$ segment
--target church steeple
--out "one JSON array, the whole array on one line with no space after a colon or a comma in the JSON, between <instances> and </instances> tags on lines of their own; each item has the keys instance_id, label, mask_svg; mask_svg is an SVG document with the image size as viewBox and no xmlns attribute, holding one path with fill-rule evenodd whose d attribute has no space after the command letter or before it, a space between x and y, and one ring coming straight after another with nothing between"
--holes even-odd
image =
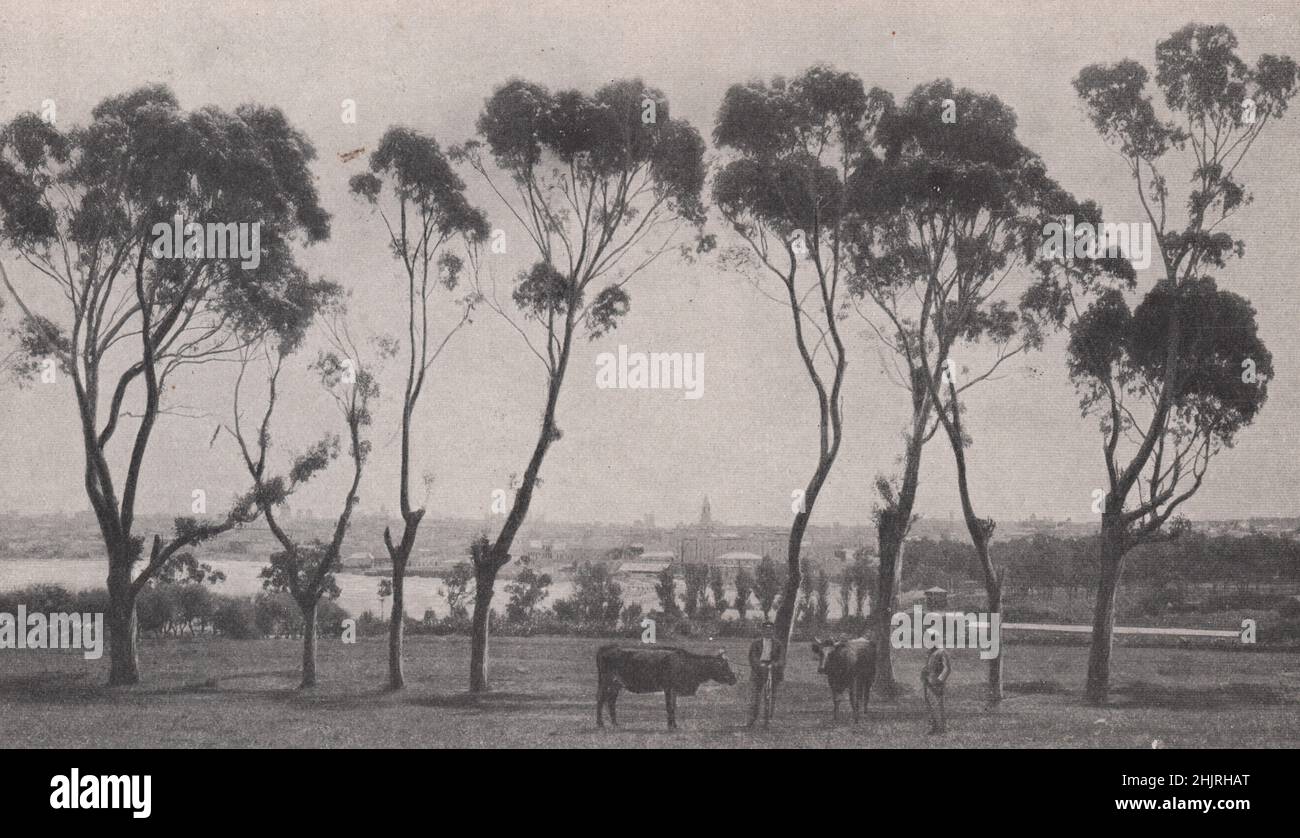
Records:
<instances>
[{"instance_id":1,"label":"church steeple","mask_svg":"<svg viewBox=\"0 0 1300 838\"><path fill-rule=\"evenodd\" d=\"M711 506L708 498L706 494L703 501L700 518L700 526L711 526L713 522L711 512Z\"/></svg>"}]
</instances>

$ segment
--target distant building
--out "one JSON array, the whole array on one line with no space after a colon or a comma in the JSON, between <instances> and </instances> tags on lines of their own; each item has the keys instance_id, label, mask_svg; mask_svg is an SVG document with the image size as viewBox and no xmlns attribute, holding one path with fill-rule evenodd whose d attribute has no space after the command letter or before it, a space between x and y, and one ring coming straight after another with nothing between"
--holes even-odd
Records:
<instances>
[{"instance_id":1,"label":"distant building","mask_svg":"<svg viewBox=\"0 0 1300 838\"><path fill-rule=\"evenodd\" d=\"M737 550L720 554L714 557L710 564L724 568L738 569L745 568L752 571L762 561L762 557L755 553Z\"/></svg>"},{"instance_id":2,"label":"distant building","mask_svg":"<svg viewBox=\"0 0 1300 838\"><path fill-rule=\"evenodd\" d=\"M374 564L374 559L373 554L366 552L359 552L348 555L339 562L343 570L367 570L372 568Z\"/></svg>"},{"instance_id":3,"label":"distant building","mask_svg":"<svg viewBox=\"0 0 1300 838\"><path fill-rule=\"evenodd\" d=\"M408 571L423 570L429 570L435 567L439 562L438 558L430 549L426 548L421 550L417 553L408 557L408 563L407 567Z\"/></svg>"},{"instance_id":4,"label":"distant building","mask_svg":"<svg viewBox=\"0 0 1300 838\"><path fill-rule=\"evenodd\" d=\"M566 542L558 541L546 541L533 539L529 541L527 551L520 556L543 563L549 564L555 561L560 561L567 557L568 551Z\"/></svg>"},{"instance_id":5,"label":"distant building","mask_svg":"<svg viewBox=\"0 0 1300 838\"><path fill-rule=\"evenodd\" d=\"M679 560L685 564L718 564L721 557L730 553L750 553L760 557L769 556L778 563L785 562L789 535L783 532L755 530L744 533L729 532L723 533L712 531L706 533L692 527L679 541ZM813 552L811 545L805 541L803 548L806 554Z\"/></svg>"},{"instance_id":6,"label":"distant building","mask_svg":"<svg viewBox=\"0 0 1300 838\"><path fill-rule=\"evenodd\" d=\"M924 591L925 603L925 611L939 611L948 609L948 600L949 592L941 587L935 586Z\"/></svg>"},{"instance_id":7,"label":"distant building","mask_svg":"<svg viewBox=\"0 0 1300 838\"><path fill-rule=\"evenodd\" d=\"M658 559L637 558L639 559L622 563L617 570L618 574L637 576L655 576L672 566L672 558Z\"/></svg>"}]
</instances>

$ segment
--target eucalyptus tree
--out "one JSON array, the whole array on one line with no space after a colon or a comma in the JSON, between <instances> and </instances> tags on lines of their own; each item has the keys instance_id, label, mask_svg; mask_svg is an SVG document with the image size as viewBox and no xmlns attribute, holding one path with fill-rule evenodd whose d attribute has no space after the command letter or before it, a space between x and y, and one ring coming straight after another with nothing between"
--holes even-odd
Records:
<instances>
[{"instance_id":1,"label":"eucalyptus tree","mask_svg":"<svg viewBox=\"0 0 1300 838\"><path fill-rule=\"evenodd\" d=\"M401 262L406 278L405 292L407 369L401 416L399 506L404 528L397 543L386 526L383 539L392 564L392 607L389 630L389 688L403 689L404 578L425 508L413 506L411 495L412 459L411 447L413 417L430 369L452 337L471 319L477 295L472 293L453 302L457 315L438 339L430 319L430 296L440 288L449 293L457 290L467 260L476 264L480 245L488 232L486 217L465 199L465 186L434 139L410 129L394 127L387 130L369 159L369 172L356 175L350 181L351 192L371 205L383 221L391 250ZM467 257L463 258L445 246L459 240Z\"/></svg>"},{"instance_id":2,"label":"eucalyptus tree","mask_svg":"<svg viewBox=\"0 0 1300 838\"><path fill-rule=\"evenodd\" d=\"M138 683L135 602L139 591L181 550L247 521L254 511L246 499L237 501L223 520L177 519L173 535L155 534L146 555L145 536L136 531L136 508L150 442L158 418L176 408L167 402L178 370L231 359L262 334L297 329L306 315L297 297L303 286L295 264L294 242L318 243L329 235L329 215L320 207L309 165L316 155L311 143L275 108L249 104L227 111L212 106L187 113L166 86L148 86L102 100L86 125L61 130L28 112L0 128L0 249L0 277L19 315L20 373L42 369L71 380L85 458L84 488L104 541L108 567L110 684ZM233 257L226 247L246 232ZM174 238L184 242L181 252L171 252Z\"/></svg>"},{"instance_id":3,"label":"eucalyptus tree","mask_svg":"<svg viewBox=\"0 0 1300 838\"><path fill-rule=\"evenodd\" d=\"M538 260L516 276L511 296L518 318L491 292L484 292L483 302L510 323L544 368L545 396L538 436L503 523L495 539L474 543L472 553L476 584L471 644L470 691L486 692L489 618L496 576L511 559L511 546L527 515L546 453L562 434L556 418L559 396L570 364L575 338L598 339L613 330L629 309L628 282L668 251L681 227L701 229L705 217L699 196L705 179L704 142L692 126L672 117L664 93L638 79L613 81L589 95L575 90L555 92L521 79L502 84L488 99L476 125L479 136L453 151L453 157L471 167L502 202L528 238ZM700 235L697 250L708 248L710 240Z\"/></svg>"},{"instance_id":4,"label":"eucalyptus tree","mask_svg":"<svg viewBox=\"0 0 1300 838\"><path fill-rule=\"evenodd\" d=\"M301 334L287 340L269 340L242 353L239 374L233 389L233 422L223 426L236 442L244 466L253 482L252 497L280 547L260 573L265 589L290 593L304 618L301 688L316 686L317 610L322 597L336 598L340 592L333 575L338 568L341 551L359 496L361 478L373 443L364 434L373 421L372 402L379 397L379 366L398 351L397 341L386 337L373 340L374 362L369 364L348 325L341 289L331 282L313 282L314 306L324 326L327 344L310 367L334 402L347 433L346 453L352 467L341 506L328 540L301 539L287 529L278 512L292 495L337 459L343 449L338 433L327 434L294 456L286 474L276 473L270 461L273 451L273 419L280 400L280 385L285 363L301 345ZM252 433L244 421L243 381L259 356L266 369L265 405Z\"/></svg>"},{"instance_id":5,"label":"eucalyptus tree","mask_svg":"<svg viewBox=\"0 0 1300 838\"><path fill-rule=\"evenodd\" d=\"M950 80L939 80L917 86L904 102L883 115L875 139L883 151L879 164L864 168L852 185L861 224L853 230L855 268L851 283L855 307L875 332L895 381L906 393L911 415L904 441L902 480L877 479L880 565L876 604L877 631L886 638L902 571L904 544L914 518L924 446L941 427L949 441L955 461L958 493L965 523L979 561L990 613L1001 613L1002 575L989 551L995 521L978 515L969 482L966 451L972 440L962 418L961 393L989 379L1011 359L1041 346L1045 331L1058 322L1040 302L1058 288L1066 267L1038 257L1044 225L1076 202L1047 176L1043 161L1017 138L1015 112L995 96L955 87ZM878 643L877 677L887 691L893 686L890 644ZM992 703L1001 699L1002 656L989 660L989 696ZM960 359L972 360L980 354L977 344L986 344L988 356L973 368Z\"/></svg>"},{"instance_id":6,"label":"eucalyptus tree","mask_svg":"<svg viewBox=\"0 0 1300 838\"><path fill-rule=\"evenodd\" d=\"M888 94L878 89L866 90L858 77L818 65L795 78L737 84L728 89L718 113L713 137L717 146L728 154L712 185L715 202L739 243L722 251L725 264L749 272L758 291L790 311L795 347L814 391L819 413L818 460L800 495L789 535L785 581L775 620L776 636L789 643L801 584L800 546L815 504L836 459L843 436L843 393L847 356L839 328L850 269L848 228L853 210L848 183L876 159L870 145L877 121L892 103ZM770 294L761 281L773 276L776 292Z\"/></svg>"},{"instance_id":7,"label":"eucalyptus tree","mask_svg":"<svg viewBox=\"0 0 1300 838\"><path fill-rule=\"evenodd\" d=\"M1252 201L1240 166L1267 126L1283 116L1297 88L1298 67L1291 58L1265 54L1251 67L1237 55L1238 40L1226 26L1188 25L1157 44L1155 83L1165 102L1160 111L1148 91L1150 72L1134 59L1083 68L1073 83L1099 135L1115 149L1131 177L1147 223L1152 229L1159 278L1132 307L1126 293L1136 286L1080 286L1070 325L1069 372L1080 394L1082 411L1099 419L1107 484L1101 495L1100 573L1086 686L1090 701L1106 702L1116 600L1125 555L1138 544L1173 538L1185 529L1185 521L1172 515L1201 488L1211 459L1234 442L1237 433L1252 422L1265 401L1273 371L1271 355L1259 337L1255 311L1246 299L1220 288L1213 274L1244 253L1244 244L1222 227ZM1188 186L1180 213L1167 170L1183 166Z\"/></svg>"}]
</instances>

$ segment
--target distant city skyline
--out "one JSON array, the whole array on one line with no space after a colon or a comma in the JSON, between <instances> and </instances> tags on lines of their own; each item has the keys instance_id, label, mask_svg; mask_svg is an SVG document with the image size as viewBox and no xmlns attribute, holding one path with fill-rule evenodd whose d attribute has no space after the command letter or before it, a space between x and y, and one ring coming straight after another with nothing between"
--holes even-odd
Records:
<instances>
[{"instance_id":1,"label":"distant city skyline","mask_svg":"<svg viewBox=\"0 0 1300 838\"><path fill-rule=\"evenodd\" d=\"M628 521L612 520L554 518L531 515L523 528L525 532L546 527L579 527L584 526L629 529L652 529L667 532L700 526L698 521L657 522L653 527L646 524L644 517ZM1286 521L1300 523L1300 511L1293 514L1238 516L1219 515L1187 516L1189 521L1202 524L1250 521ZM93 515L92 509L70 509L30 511L8 509L0 513L0 521L7 517L30 518ZM1056 517L1031 514L1026 516L994 518L1001 523L1027 523L1036 521L1053 524L1085 525L1094 521L1090 517ZM715 521L711 526L717 530L757 528L770 529L788 527L788 521ZM813 530L840 529L874 528L874 524L869 520L865 522L831 521L809 525ZM960 517L953 516L921 516L917 525L940 523L960 529L959 539L964 539L964 523ZM435 509L428 513L426 520L461 523L468 526L483 523L484 515L477 518L454 515L439 515ZM296 512L292 518L306 517L314 521L334 522L336 516L332 510L321 509ZM179 510L143 510L140 517L170 517L192 514ZM379 511L361 509L356 516L361 519L384 517ZM385 520L400 520L390 510Z\"/></svg>"}]
</instances>

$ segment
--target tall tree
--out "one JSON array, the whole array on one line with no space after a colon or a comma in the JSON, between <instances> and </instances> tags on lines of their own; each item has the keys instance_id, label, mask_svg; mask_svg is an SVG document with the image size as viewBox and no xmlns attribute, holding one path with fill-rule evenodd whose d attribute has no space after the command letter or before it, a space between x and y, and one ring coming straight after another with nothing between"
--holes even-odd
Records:
<instances>
[{"instance_id":1,"label":"tall tree","mask_svg":"<svg viewBox=\"0 0 1300 838\"><path fill-rule=\"evenodd\" d=\"M753 573L748 568L738 567L734 578L735 594L733 604L742 622L746 619L751 599L756 585Z\"/></svg>"},{"instance_id":2,"label":"tall tree","mask_svg":"<svg viewBox=\"0 0 1300 838\"><path fill-rule=\"evenodd\" d=\"M135 604L138 593L179 551L247 520L252 508L239 501L222 521L178 519L172 536L155 535L146 556L145 536L136 532L136 508L149 445L158 418L173 409L166 404L173 374L187 367L232 358L258 336L274 330L292 330L305 315L301 298L307 285L295 264L293 241L317 242L329 236L329 215L320 207L309 166L316 152L278 109L248 104L229 112L213 107L186 113L166 86L147 86L100 102L87 125L61 131L29 112L0 128L0 241L23 270L11 276L0 260L0 279L21 313L19 371L26 372L49 360L72 381L85 458L84 487L104 542L108 564L110 684L138 683ZM254 246L245 257L212 247L214 229L228 246L240 223ZM172 254L173 225L183 225L184 250ZM125 426L131 426L124 453L113 446Z\"/></svg>"},{"instance_id":3,"label":"tall tree","mask_svg":"<svg viewBox=\"0 0 1300 838\"><path fill-rule=\"evenodd\" d=\"M1189 24L1156 45L1156 82L1167 110L1162 117L1147 91L1149 72L1134 60L1083 68L1073 83L1098 133L1118 151L1131 177L1153 235L1161 276L1132 310L1122 287L1082 286L1078 297L1091 292L1091 302L1082 312L1075 306L1069 348L1069 372L1079 391L1083 413L1099 417L1108 486L1104 494L1099 552L1100 572L1086 687L1088 699L1098 704L1107 701L1115 605L1125 555L1137 544L1176 537L1184 526L1172 514L1201 488L1209 462L1252 420L1264 402L1273 372L1271 356L1258 336L1254 310L1244 298L1218 288L1211 272L1244 253L1244 243L1220 228L1252 200L1241 178L1240 165L1267 125L1283 115L1297 88L1298 68L1293 59L1265 54L1251 68L1237 54L1238 40L1228 27ZM1167 163L1191 168L1184 213L1170 205L1171 187L1160 167Z\"/></svg>"},{"instance_id":4,"label":"tall tree","mask_svg":"<svg viewBox=\"0 0 1300 838\"><path fill-rule=\"evenodd\" d=\"M510 560L512 544L527 515L546 453L561 435L555 414L576 337L598 338L613 330L630 307L627 283L669 249L681 225L701 227L705 218L699 195L705 179L704 142L690 124L671 118L665 94L639 80L613 81L590 95L574 90L555 92L519 79L499 87L487 101L477 124L479 137L452 152L482 177L524 230L540 259L518 276L511 296L525 323L517 323L492 293L483 295L487 305L510 322L545 369L545 400L538 437L498 537L473 551L476 580L470 668L470 691L487 691L488 619L497 575ZM707 248L709 240L701 236L697 249ZM489 152L495 166L490 168L483 151Z\"/></svg>"},{"instance_id":5,"label":"tall tree","mask_svg":"<svg viewBox=\"0 0 1300 838\"><path fill-rule=\"evenodd\" d=\"M724 263L749 272L760 292L790 311L795 346L815 393L819 414L818 461L804 489L790 530L784 588L775 619L776 636L789 643L801 584L800 550L809 519L839 451L843 429L842 390L848 361L840 334L843 282L848 274L846 226L851 210L846 183L874 158L869 139L880 116L890 104L890 96L877 88L868 92L856 76L816 66L793 80L754 81L729 87L717 116L713 140L731 155L716 177L712 189L718 208L742 244L724 250ZM769 293L760 280L770 274L776 281L776 294Z\"/></svg>"},{"instance_id":6,"label":"tall tree","mask_svg":"<svg viewBox=\"0 0 1300 838\"><path fill-rule=\"evenodd\" d=\"M347 452L352 464L352 476L328 541L303 540L285 528L278 511L302 487L340 455L340 436L330 433L293 458L287 475L275 474L271 466L273 418L280 399L280 379L286 361L299 346L300 340L272 341L243 354L234 390L232 424L223 426L235 440L244 465L254 483L254 498L269 528L281 547L261 573L265 589L290 593L304 618L301 688L316 686L317 611L322 597L336 598L339 592L334 575L359 494L360 482L372 444L363 434L372 421L371 403L379 396L378 373L379 360L367 365L348 327L339 286L321 282L317 302L323 317L328 346L311 366L337 406L347 430ZM265 407L252 440L243 423L242 386L254 358L260 354L266 363L267 383ZM374 341L378 359L393 357L399 349L395 340L381 338Z\"/></svg>"},{"instance_id":7,"label":"tall tree","mask_svg":"<svg viewBox=\"0 0 1300 838\"><path fill-rule=\"evenodd\" d=\"M754 586L754 595L764 619L769 619L771 612L781 595L782 587L782 578L776 562L769 556L764 556L756 568Z\"/></svg>"},{"instance_id":8,"label":"tall tree","mask_svg":"<svg viewBox=\"0 0 1300 838\"><path fill-rule=\"evenodd\" d=\"M351 192L373 205L384 222L391 249L402 264L406 277L407 348L408 357L401 418L399 501L404 530L396 544L388 527L384 530L384 542L392 563L392 607L389 630L389 688L403 689L404 582L406 569L425 509L413 505L411 498L411 433L414 413L430 368L457 331L470 321L477 295L472 293L456 301L459 317L431 347L430 296L439 286L450 293L457 289L466 260L443 247L457 238L462 242L467 259L476 265L479 245L488 233L486 218L465 199L464 185L433 138L409 129L395 127L387 130L369 160L370 172L354 176L350 182ZM391 196L384 208L379 204L386 185Z\"/></svg>"},{"instance_id":9,"label":"tall tree","mask_svg":"<svg viewBox=\"0 0 1300 838\"><path fill-rule=\"evenodd\" d=\"M1041 346L1045 329L1057 323L1038 301L1058 288L1065 266L1036 258L1045 220L1075 203L1050 179L1040 158L1017 140L1015 113L995 96L956 87L946 78L918 86L898 108L890 110L881 120L876 139L884 151L881 164L864 169L853 185L862 225L853 231L855 269L851 284L857 309L873 327L890 363L884 365L907 395L911 413L904 446L902 480L879 479L877 513L880 562L876 607L877 631L887 637L901 575L904 544L913 521L924 445L943 427L954 455L959 496L967 529L978 558L990 613L1001 611L1002 576L989 551L994 522L977 514L969 482L966 450L972 441L962 422L960 394L993 376L1011 358ZM886 692L892 687L891 647L883 642L877 646L877 677ZM1002 656L989 661L989 696L992 703L1001 699ZM990 346L980 363L977 343Z\"/></svg>"},{"instance_id":10,"label":"tall tree","mask_svg":"<svg viewBox=\"0 0 1300 838\"><path fill-rule=\"evenodd\" d=\"M864 616L864 603L869 601L873 594L878 575L872 573L870 565L865 554L865 548L859 548L852 564L851 573L854 591L854 613L860 616Z\"/></svg>"}]
</instances>

